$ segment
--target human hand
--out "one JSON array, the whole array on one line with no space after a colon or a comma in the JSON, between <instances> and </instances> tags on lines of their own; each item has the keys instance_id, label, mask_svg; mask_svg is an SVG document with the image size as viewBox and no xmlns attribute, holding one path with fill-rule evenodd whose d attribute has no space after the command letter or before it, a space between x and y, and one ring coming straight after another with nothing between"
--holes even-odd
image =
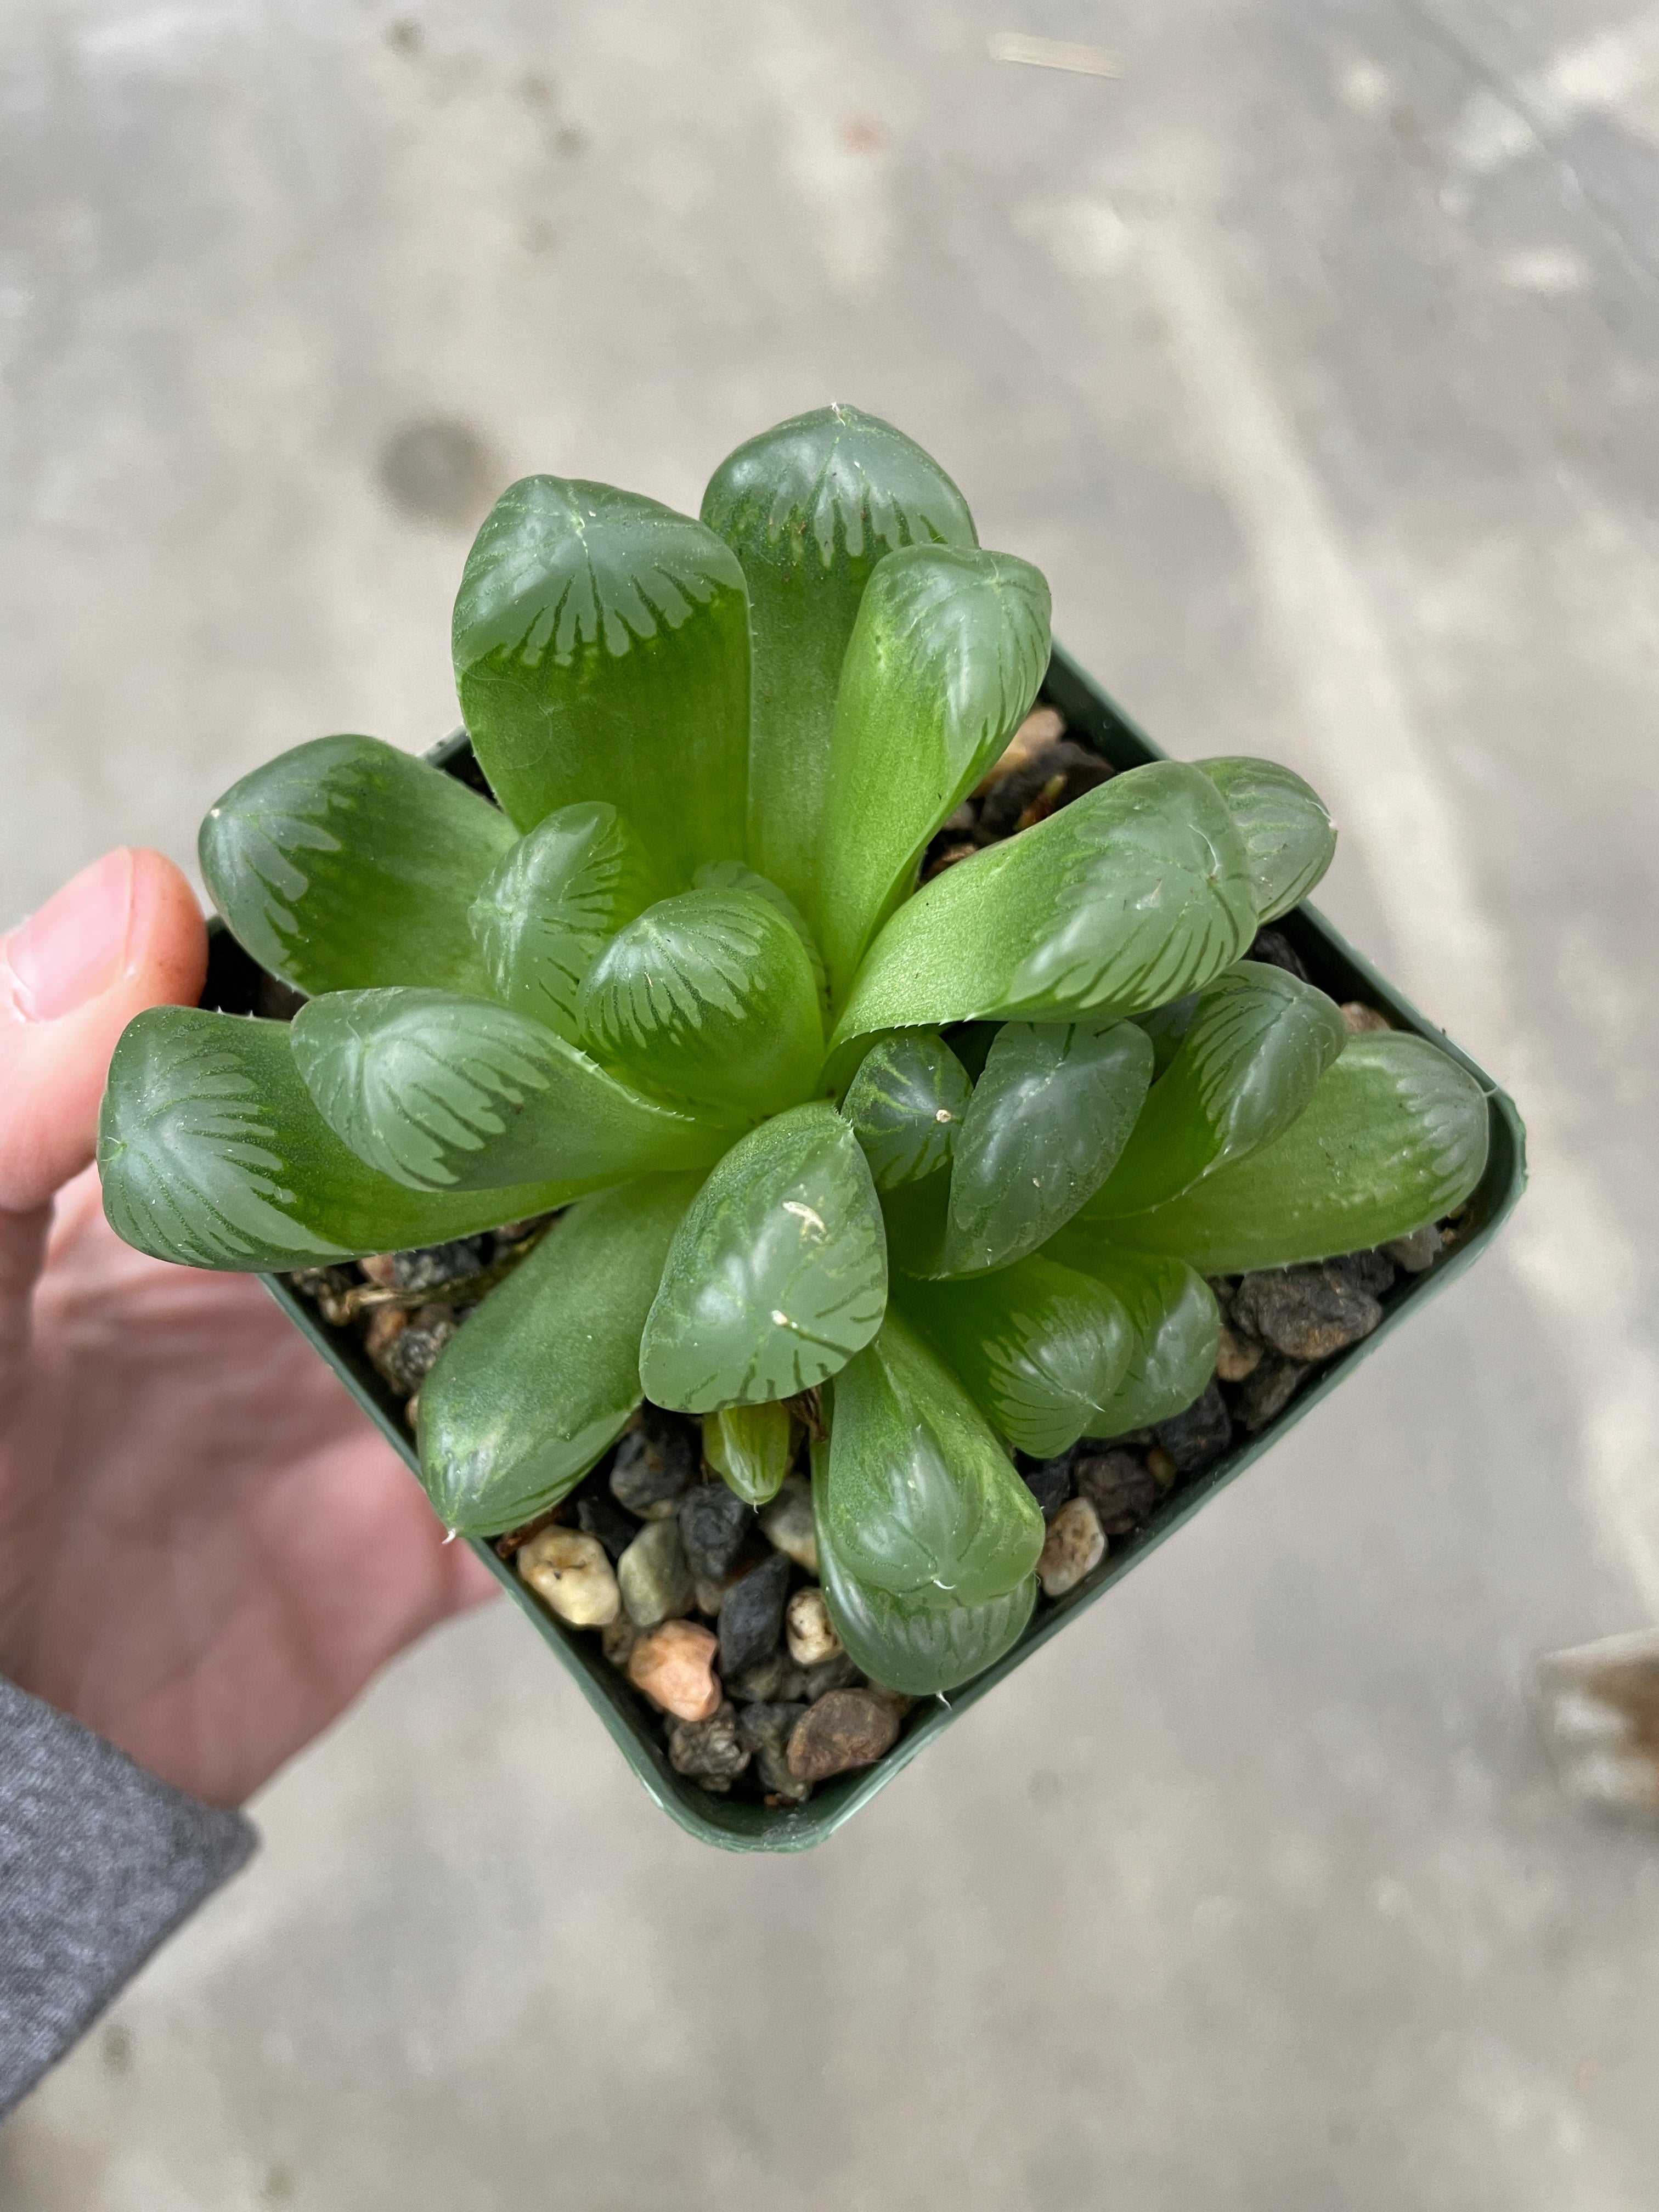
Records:
<instances>
[{"instance_id":1,"label":"human hand","mask_svg":"<svg viewBox=\"0 0 1659 2212\"><path fill-rule=\"evenodd\" d=\"M435 1623L493 1593L492 1579L464 1546L448 1546L417 1485L253 1279L164 1265L128 1249L106 1225L92 1159L103 1079L119 1030L146 1006L196 1002L205 971L205 929L187 882L161 854L121 849L85 870L0 946L0 1674L88 1724L162 1778L215 1805L234 1806L335 1718L386 1661Z\"/></svg>"}]
</instances>

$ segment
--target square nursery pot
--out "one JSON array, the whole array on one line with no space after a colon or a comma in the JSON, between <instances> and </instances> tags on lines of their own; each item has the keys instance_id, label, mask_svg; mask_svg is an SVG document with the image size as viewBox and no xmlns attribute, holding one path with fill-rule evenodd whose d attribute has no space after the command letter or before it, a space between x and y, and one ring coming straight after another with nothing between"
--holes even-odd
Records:
<instances>
[{"instance_id":1,"label":"square nursery pot","mask_svg":"<svg viewBox=\"0 0 1659 2212\"><path fill-rule=\"evenodd\" d=\"M1384 1298L1384 1319L1368 1338L1332 1358L1265 1428L1171 1490L1148 1521L1127 1537L1115 1538L1096 1571L1057 1602L1042 1601L1022 1641L981 1676L949 1695L915 1705L895 1747L875 1765L831 1779L802 1807L781 1808L708 1794L673 1771L655 1719L624 1675L605 1662L595 1636L569 1631L544 1608L486 1540L472 1547L573 1677L652 1799L688 1832L720 1848L745 1851L799 1851L823 1841L860 1808L945 1729L1246 1470L1409 1316L1486 1251L1525 1185L1524 1130L1513 1103L1473 1060L1404 999L1308 904L1273 925L1299 956L1312 981L1340 1002L1362 999L1448 1052L1478 1079L1488 1099L1491 1145L1486 1174L1458 1222L1456 1236L1426 1273L1406 1275ZM413 1471L418 1458L399 1401L370 1364L354 1333L325 1325L313 1305L278 1277L265 1278L271 1293ZM1054 650L1042 696L1064 716L1070 737L1097 750L1115 769L1128 769L1165 756L1060 648ZM239 1012L282 1012L292 1007L292 994L264 975L220 926L215 929L204 1005ZM483 789L465 732L455 733L428 757Z\"/></svg>"}]
</instances>

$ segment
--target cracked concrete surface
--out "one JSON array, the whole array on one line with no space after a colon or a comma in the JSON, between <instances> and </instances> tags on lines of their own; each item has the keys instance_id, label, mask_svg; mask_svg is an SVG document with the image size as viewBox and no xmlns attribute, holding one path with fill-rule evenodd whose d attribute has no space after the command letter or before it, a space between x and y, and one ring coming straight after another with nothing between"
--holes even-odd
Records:
<instances>
[{"instance_id":1,"label":"cracked concrete surface","mask_svg":"<svg viewBox=\"0 0 1659 2212\"><path fill-rule=\"evenodd\" d=\"M0 12L0 846L9 911L118 837L189 855L199 813L248 764L322 730L364 727L416 747L452 725L447 613L469 534L495 487L531 467L612 478L691 507L712 465L753 428L833 395L890 415L939 453L971 497L984 537L1046 567L1065 641L1174 752L1272 751L1327 789L1345 837L1321 903L1517 1093L1534 1129L1535 1188L1498 1253L1096 1611L969 1717L834 1844L799 1863L721 1859L655 1816L535 1639L499 1611L434 1638L262 1797L266 1849L0 2134L0 2202L25 2212L235 2212L235 2207L754 2207L801 2195L871 2212L906 2206L1635 2212L1653 2201L1659 1874L1651 1832L1587 1823L1560 1802L1521 1710L1532 1653L1659 1616L1654 875L1659 484L1659 12L1588 0L1052 0L741 4L12 0ZM994 64L987 39L1009 28L1108 47L1119 80Z\"/></svg>"}]
</instances>

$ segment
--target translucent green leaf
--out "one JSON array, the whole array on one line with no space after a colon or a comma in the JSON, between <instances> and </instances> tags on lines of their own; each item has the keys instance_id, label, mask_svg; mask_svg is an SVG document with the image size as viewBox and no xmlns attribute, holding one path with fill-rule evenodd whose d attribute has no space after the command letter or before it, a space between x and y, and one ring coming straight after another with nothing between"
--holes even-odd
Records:
<instances>
[{"instance_id":1,"label":"translucent green leaf","mask_svg":"<svg viewBox=\"0 0 1659 2212\"><path fill-rule=\"evenodd\" d=\"M665 890L635 832L614 807L602 802L586 802L555 810L513 847L484 884L469 913L495 995L520 1012L545 1024L574 1042L579 1037L577 1004L580 986L606 940L659 897Z\"/></svg>"},{"instance_id":2,"label":"translucent green leaf","mask_svg":"<svg viewBox=\"0 0 1659 2212\"><path fill-rule=\"evenodd\" d=\"M655 1090L755 1119L782 1109L813 1091L824 1043L816 983L801 939L775 905L752 890L693 890L650 907L608 943L587 977L579 1003L584 1035L597 1055Z\"/></svg>"},{"instance_id":3,"label":"translucent green leaf","mask_svg":"<svg viewBox=\"0 0 1659 2212\"><path fill-rule=\"evenodd\" d=\"M822 1590L832 1621L851 1659L871 1680L911 1696L928 1696L952 1689L979 1675L1013 1647L1029 1623L1036 1599L1036 1577L1030 1574L1004 1595L979 1604L936 1604L897 1597L854 1576L840 1558L824 1522L823 1479L814 1479L817 1553Z\"/></svg>"},{"instance_id":4,"label":"translucent green leaf","mask_svg":"<svg viewBox=\"0 0 1659 2212\"><path fill-rule=\"evenodd\" d=\"M1173 1060L1194 1016L1201 994L1191 993L1163 1006L1133 1017L1138 1025L1147 1034L1154 1047L1154 1082L1162 1078Z\"/></svg>"},{"instance_id":5,"label":"translucent green leaf","mask_svg":"<svg viewBox=\"0 0 1659 2212\"><path fill-rule=\"evenodd\" d=\"M1123 1308L1100 1282L1038 1255L990 1275L937 1284L905 1282L897 1294L906 1315L921 1322L988 1419L1015 1447L1041 1459L1057 1456L1083 1435L1122 1382L1132 1350L1133 1331Z\"/></svg>"},{"instance_id":6,"label":"translucent green leaf","mask_svg":"<svg viewBox=\"0 0 1659 2212\"><path fill-rule=\"evenodd\" d=\"M418 1432L422 1482L441 1519L464 1534L489 1534L520 1525L567 1495L620 1433L640 1401L638 1340L676 1227L696 1187L696 1176L647 1178L574 1204L510 1277L491 1293L443 1350L420 1391Z\"/></svg>"},{"instance_id":7,"label":"translucent green leaf","mask_svg":"<svg viewBox=\"0 0 1659 2212\"><path fill-rule=\"evenodd\" d=\"M756 1507L766 1503L777 1493L793 1462L794 1434L788 1407L775 1402L728 1407L705 1415L702 1423L704 1456L737 1496Z\"/></svg>"},{"instance_id":8,"label":"translucent green leaf","mask_svg":"<svg viewBox=\"0 0 1659 2212\"><path fill-rule=\"evenodd\" d=\"M1337 835L1322 799L1304 781L1279 763L1249 757L1210 758L1194 764L1213 781L1225 800L1248 855L1260 923L1267 924L1306 897L1326 872L1334 852Z\"/></svg>"},{"instance_id":9,"label":"translucent green leaf","mask_svg":"<svg viewBox=\"0 0 1659 2212\"><path fill-rule=\"evenodd\" d=\"M865 958L833 1039L838 1048L878 1030L1023 1014L1042 1020L1090 1013L1103 1020L1143 1012L1200 987L1242 955L1257 927L1250 878L1243 847L1216 787L1194 768L1163 761L1120 775L1043 822L943 872L893 915Z\"/></svg>"},{"instance_id":10,"label":"translucent green leaf","mask_svg":"<svg viewBox=\"0 0 1659 2212\"><path fill-rule=\"evenodd\" d=\"M748 598L742 571L732 550L701 524L647 498L596 483L538 475L514 483L495 505L469 555L453 617L453 658L462 708L478 759L504 807L524 830L555 809L580 800L608 800L623 811L672 884L684 884L701 860L743 857L749 714Z\"/></svg>"},{"instance_id":11,"label":"translucent green leaf","mask_svg":"<svg viewBox=\"0 0 1659 2212\"><path fill-rule=\"evenodd\" d=\"M204 1267L275 1272L363 1254L421 1248L550 1209L575 1194L566 1183L551 1181L480 1192L416 1192L367 1167L337 1137L313 1105L291 1054L289 1025L195 1009L160 1007L138 1015L122 1035L112 1062L101 1116L99 1155L106 1213L125 1242L157 1257Z\"/></svg>"},{"instance_id":12,"label":"translucent green leaf","mask_svg":"<svg viewBox=\"0 0 1659 2212\"><path fill-rule=\"evenodd\" d=\"M239 942L265 968L307 994L368 986L414 983L465 991L485 991L489 981L466 920L469 904L514 840L512 825L498 809L449 775L374 738L336 735L282 753L234 785L206 815L198 838L200 865L210 892Z\"/></svg>"},{"instance_id":13,"label":"translucent green leaf","mask_svg":"<svg viewBox=\"0 0 1659 2212\"><path fill-rule=\"evenodd\" d=\"M1243 1272L1305 1262L1380 1245L1441 1218L1472 1194L1485 1170L1488 1141L1488 1106L1479 1083L1447 1055L1414 1034L1392 1033L1356 1036L1323 1074L1304 1113L1273 1143L1224 1169L1165 1205L1111 1222L1113 1241L1145 1250L1180 1254L1208 1273Z\"/></svg>"},{"instance_id":14,"label":"translucent green leaf","mask_svg":"<svg viewBox=\"0 0 1659 2212\"><path fill-rule=\"evenodd\" d=\"M955 1139L973 1092L965 1069L935 1030L903 1031L877 1044L864 1058L840 1109L858 1136L878 1190L884 1193L902 1185L920 1182L949 1165Z\"/></svg>"},{"instance_id":15,"label":"translucent green leaf","mask_svg":"<svg viewBox=\"0 0 1659 2212\"><path fill-rule=\"evenodd\" d=\"M744 890L754 892L775 906L799 936L810 960L821 1000L827 1000L828 978L823 956L800 910L780 887L744 864L732 861L708 862L696 872L693 888L721 890Z\"/></svg>"},{"instance_id":16,"label":"translucent green leaf","mask_svg":"<svg viewBox=\"0 0 1659 2212\"><path fill-rule=\"evenodd\" d=\"M1151 1042L1135 1024L1085 1021L1066 1024L1009 1023L1000 1030L991 1048L956 1141L947 1227L938 1272L954 1274L1005 1266L1038 1248L1095 1193L1117 1161L1148 1094L1153 1055Z\"/></svg>"},{"instance_id":17,"label":"translucent green leaf","mask_svg":"<svg viewBox=\"0 0 1659 2212\"><path fill-rule=\"evenodd\" d=\"M1049 658L1049 593L1041 573L1014 556L955 547L919 546L889 556L872 576L860 608L840 681L812 907L830 974L832 999L844 998L860 960L879 924L911 888L925 848L940 825L1002 753L1036 696Z\"/></svg>"},{"instance_id":18,"label":"translucent green leaf","mask_svg":"<svg viewBox=\"0 0 1659 2212\"><path fill-rule=\"evenodd\" d=\"M493 1002L437 992L407 990L331 993L301 1007L290 1029L292 1052L317 1108L341 1140L371 1167L411 1188L485 1189L556 1177L567 1189L593 1189L645 1174L713 1164L729 1139L706 1121L637 1094L544 1025Z\"/></svg>"},{"instance_id":19,"label":"translucent green leaf","mask_svg":"<svg viewBox=\"0 0 1659 2212\"><path fill-rule=\"evenodd\" d=\"M1113 1295L1127 1317L1133 1335L1129 1357L1118 1388L1085 1431L1097 1437L1115 1437L1174 1417L1197 1399L1214 1372L1219 1339L1219 1316L1213 1294L1202 1277L1185 1261L1124 1250L1107 1242L1107 1234L1077 1220L1061 1232L1044 1255L1095 1278Z\"/></svg>"},{"instance_id":20,"label":"translucent green leaf","mask_svg":"<svg viewBox=\"0 0 1659 2212\"><path fill-rule=\"evenodd\" d=\"M647 1395L660 1405L691 1413L787 1398L834 1375L876 1334L884 1306L888 1276L881 1216L867 1167L851 1131L829 1105L811 1103L776 1116L738 1141L709 1176L676 1237L640 1350L641 1370Z\"/></svg>"},{"instance_id":21,"label":"translucent green leaf","mask_svg":"<svg viewBox=\"0 0 1659 2212\"><path fill-rule=\"evenodd\" d=\"M1042 1514L980 1413L951 1371L897 1315L890 1312L876 1339L836 1377L829 1457L822 1474L821 1514L838 1556L852 1575L890 1595L942 1605L984 1602L1012 1591L1031 1573L1045 1538Z\"/></svg>"},{"instance_id":22,"label":"translucent green leaf","mask_svg":"<svg viewBox=\"0 0 1659 2212\"><path fill-rule=\"evenodd\" d=\"M749 583L753 638L753 719L749 788L749 859L805 909L810 901L820 838L837 686L863 592L876 565L899 547L934 543L971 547L976 541L969 509L954 484L922 449L884 422L848 406L831 406L787 421L738 447L714 472L702 501L702 519L738 554Z\"/></svg>"},{"instance_id":23,"label":"translucent green leaf","mask_svg":"<svg viewBox=\"0 0 1659 2212\"><path fill-rule=\"evenodd\" d=\"M1328 996L1275 967L1246 961L1205 988L1168 1072L1152 1094L1116 1167L1086 1208L1090 1218L1108 1219L1156 1206L1279 1136L1306 1107L1321 1077L1342 1050L1348 1034L1340 1009Z\"/></svg>"}]
</instances>

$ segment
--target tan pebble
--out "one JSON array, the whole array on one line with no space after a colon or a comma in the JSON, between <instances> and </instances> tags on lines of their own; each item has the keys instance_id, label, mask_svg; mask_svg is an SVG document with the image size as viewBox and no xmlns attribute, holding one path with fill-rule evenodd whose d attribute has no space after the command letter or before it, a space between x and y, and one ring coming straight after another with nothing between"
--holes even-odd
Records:
<instances>
[{"instance_id":1,"label":"tan pebble","mask_svg":"<svg viewBox=\"0 0 1659 2212\"><path fill-rule=\"evenodd\" d=\"M516 1565L521 1578L541 1596L556 1615L575 1627L605 1627L615 1620L622 1607L617 1580L602 1544L592 1535L552 1525L542 1530L518 1550Z\"/></svg>"},{"instance_id":2,"label":"tan pebble","mask_svg":"<svg viewBox=\"0 0 1659 2212\"><path fill-rule=\"evenodd\" d=\"M627 1669L630 1681L664 1711L684 1721L696 1722L710 1719L720 1706L722 1692L713 1663L718 1650L718 1639L711 1631L689 1620L669 1620L640 1638L629 1656Z\"/></svg>"},{"instance_id":3,"label":"tan pebble","mask_svg":"<svg viewBox=\"0 0 1659 2212\"><path fill-rule=\"evenodd\" d=\"M394 1255L385 1254L367 1255L359 1261L358 1265L368 1281L378 1287L389 1288L394 1285Z\"/></svg>"},{"instance_id":4,"label":"tan pebble","mask_svg":"<svg viewBox=\"0 0 1659 2212\"><path fill-rule=\"evenodd\" d=\"M1050 1524L1036 1570L1044 1594L1053 1600L1073 1589L1103 1558L1107 1547L1097 1512L1088 1498L1075 1498L1061 1507Z\"/></svg>"},{"instance_id":5,"label":"tan pebble","mask_svg":"<svg viewBox=\"0 0 1659 2212\"><path fill-rule=\"evenodd\" d=\"M1263 1357L1263 1348L1260 1344L1236 1334L1224 1322L1220 1328L1216 1373L1220 1381L1231 1382L1243 1382L1252 1373Z\"/></svg>"},{"instance_id":6,"label":"tan pebble","mask_svg":"<svg viewBox=\"0 0 1659 2212\"><path fill-rule=\"evenodd\" d=\"M843 1647L832 1623L821 1589L809 1586L798 1590L789 1601L786 1613L787 1641L790 1656L799 1665L810 1668L836 1656Z\"/></svg>"},{"instance_id":7,"label":"tan pebble","mask_svg":"<svg viewBox=\"0 0 1659 2212\"><path fill-rule=\"evenodd\" d=\"M889 1703L865 1690L847 1689L831 1692L809 1708L790 1735L787 1750L788 1770L799 1781L814 1782L875 1762L890 1748L899 1733L900 1717Z\"/></svg>"},{"instance_id":8,"label":"tan pebble","mask_svg":"<svg viewBox=\"0 0 1659 2212\"><path fill-rule=\"evenodd\" d=\"M419 1392L407 1399L403 1410L406 1425L412 1432L416 1431L418 1427Z\"/></svg>"},{"instance_id":9,"label":"tan pebble","mask_svg":"<svg viewBox=\"0 0 1659 2212\"><path fill-rule=\"evenodd\" d=\"M778 1493L759 1513L759 1526L771 1544L808 1573L817 1574L817 1562L811 1493L809 1483L799 1475L787 1476Z\"/></svg>"},{"instance_id":10,"label":"tan pebble","mask_svg":"<svg viewBox=\"0 0 1659 2212\"><path fill-rule=\"evenodd\" d=\"M1172 1455L1163 1446L1153 1446L1147 1454L1147 1468L1161 1489L1167 1490L1173 1486L1177 1478L1179 1470Z\"/></svg>"},{"instance_id":11,"label":"tan pebble","mask_svg":"<svg viewBox=\"0 0 1659 2212\"><path fill-rule=\"evenodd\" d=\"M409 1327L409 1315L398 1308L383 1307L374 1310L369 1316L364 1334L364 1346L371 1358L376 1358Z\"/></svg>"},{"instance_id":12,"label":"tan pebble","mask_svg":"<svg viewBox=\"0 0 1659 2212\"><path fill-rule=\"evenodd\" d=\"M1038 706L1026 716L1008 745L977 787L975 796L981 796L1007 775L1025 765L1035 756L1066 735L1066 725L1063 716L1052 707Z\"/></svg>"},{"instance_id":13,"label":"tan pebble","mask_svg":"<svg viewBox=\"0 0 1659 2212\"><path fill-rule=\"evenodd\" d=\"M1378 1010L1364 1002L1352 1001L1342 1004L1340 1010L1346 1027L1351 1034L1389 1031L1393 1026L1387 1017Z\"/></svg>"}]
</instances>

